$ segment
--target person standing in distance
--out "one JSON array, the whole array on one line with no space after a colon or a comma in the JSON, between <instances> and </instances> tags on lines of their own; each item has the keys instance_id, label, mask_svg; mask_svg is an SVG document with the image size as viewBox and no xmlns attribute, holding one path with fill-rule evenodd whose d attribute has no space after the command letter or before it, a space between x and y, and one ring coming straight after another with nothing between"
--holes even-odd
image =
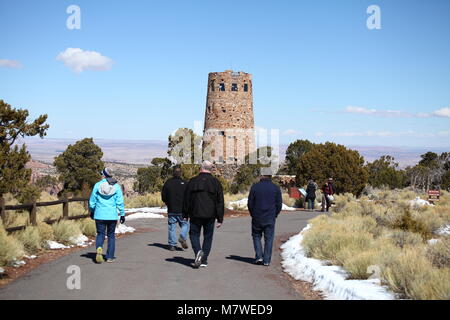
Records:
<instances>
[{"instance_id":1,"label":"person standing in distance","mask_svg":"<svg viewBox=\"0 0 450 320\"><path fill-rule=\"evenodd\" d=\"M252 235L255 252L255 264L264 264L264 266L269 266L271 261L273 243L275 231L275 222L282 208L282 198L280 188L272 182L270 175L263 175L258 183L254 184L251 188L248 199L248 207L252 220ZM264 249L263 251L261 239L264 234Z\"/></svg>"},{"instance_id":2,"label":"person standing in distance","mask_svg":"<svg viewBox=\"0 0 450 320\"><path fill-rule=\"evenodd\" d=\"M183 203L184 194L187 183L182 178L182 171L180 167L175 167L173 170L173 177L166 181L162 189L162 201L167 205L168 213L168 242L170 251L175 251L177 242L177 224L181 227L180 234L178 240L184 249L188 249L187 241L186 241L189 228L189 222L182 217Z\"/></svg>"},{"instance_id":3,"label":"person standing in distance","mask_svg":"<svg viewBox=\"0 0 450 320\"><path fill-rule=\"evenodd\" d=\"M122 190L116 179L113 176L113 171L109 168L105 168L102 172L103 179L95 184L89 200L89 206L92 218L95 220L97 233L96 240L96 258L95 260L98 264L104 262L103 253L103 246L106 235L108 238L108 244L106 256L106 262L115 262L115 231L119 214L122 225L125 221L124 200Z\"/></svg>"},{"instance_id":4,"label":"person standing in distance","mask_svg":"<svg viewBox=\"0 0 450 320\"><path fill-rule=\"evenodd\" d=\"M224 214L224 198L222 184L211 173L213 166L212 162L204 161L201 167L200 173L189 181L186 189L183 204L183 216L185 219L189 218L190 224L190 229L189 234L191 243L195 256L195 260L193 264L193 268L203 267L207 267L208 263L208 258L212 245L215 221L217 220L217 228L222 226ZM200 233L203 228L203 244L200 246Z\"/></svg>"}]
</instances>

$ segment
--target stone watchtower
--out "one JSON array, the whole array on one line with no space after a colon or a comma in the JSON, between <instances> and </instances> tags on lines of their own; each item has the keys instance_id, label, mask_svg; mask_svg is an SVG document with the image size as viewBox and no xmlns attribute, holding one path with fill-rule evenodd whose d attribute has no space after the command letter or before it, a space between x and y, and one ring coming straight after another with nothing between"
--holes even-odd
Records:
<instances>
[{"instance_id":1,"label":"stone watchtower","mask_svg":"<svg viewBox=\"0 0 450 320\"><path fill-rule=\"evenodd\" d=\"M255 151L254 119L253 110L252 79L252 75L244 72L234 72L229 69L224 72L217 72L209 73L208 80L208 84L203 142L204 159L208 159L219 164L238 164L243 163L246 155Z\"/></svg>"}]
</instances>

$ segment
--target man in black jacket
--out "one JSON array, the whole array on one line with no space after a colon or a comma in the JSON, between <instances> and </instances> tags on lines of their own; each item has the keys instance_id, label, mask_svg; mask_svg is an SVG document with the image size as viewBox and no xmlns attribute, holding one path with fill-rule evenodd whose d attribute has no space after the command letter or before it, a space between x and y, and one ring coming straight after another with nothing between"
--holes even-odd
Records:
<instances>
[{"instance_id":1,"label":"man in black jacket","mask_svg":"<svg viewBox=\"0 0 450 320\"><path fill-rule=\"evenodd\" d=\"M205 160L202 164L200 173L189 181L185 193L183 207L183 217L190 220L190 229L189 233L192 247L195 255L195 261L193 265L195 268L202 267L206 267L208 263L208 258L212 244L214 230L215 220L217 220L217 229L223 224L224 210L224 201L223 190L221 184L211 173L212 167L212 163ZM200 244L200 235L202 227L204 237L202 246Z\"/></svg>"},{"instance_id":2,"label":"man in black jacket","mask_svg":"<svg viewBox=\"0 0 450 320\"><path fill-rule=\"evenodd\" d=\"M189 228L189 224L187 220L183 219L182 215L184 194L187 183L181 178L182 172L180 167L175 167L173 171L173 177L167 180L164 185L162 191L162 200L167 205L168 211L168 236L169 250L174 251L176 250L177 238L177 223L181 227L179 239L178 240L184 249L189 248L186 241Z\"/></svg>"},{"instance_id":3,"label":"man in black jacket","mask_svg":"<svg viewBox=\"0 0 450 320\"><path fill-rule=\"evenodd\" d=\"M256 255L255 256L255 263L269 266L271 261L272 251L275 229L275 221L282 208L282 198L280 188L272 182L271 177L272 176L264 175L258 183L254 184L251 188L248 199L248 207L252 220L252 236ZM261 240L263 233L264 235L264 252L262 247Z\"/></svg>"}]
</instances>

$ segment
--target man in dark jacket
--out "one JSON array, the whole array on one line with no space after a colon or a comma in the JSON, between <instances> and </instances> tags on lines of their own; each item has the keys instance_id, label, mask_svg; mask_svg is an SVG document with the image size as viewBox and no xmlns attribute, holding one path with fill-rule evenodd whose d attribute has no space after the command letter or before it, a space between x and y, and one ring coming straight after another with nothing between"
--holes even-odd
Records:
<instances>
[{"instance_id":1,"label":"man in dark jacket","mask_svg":"<svg viewBox=\"0 0 450 320\"><path fill-rule=\"evenodd\" d=\"M177 238L177 223L180 227L180 235L178 240L184 249L189 248L186 241L189 228L189 224L187 220L183 219L182 214L184 193L186 188L187 183L182 178L182 172L180 167L175 167L173 171L173 177L167 180L164 185L162 191L162 201L167 205L168 213L168 236L169 250L174 251L176 250Z\"/></svg>"},{"instance_id":2,"label":"man in dark jacket","mask_svg":"<svg viewBox=\"0 0 450 320\"><path fill-rule=\"evenodd\" d=\"M200 173L189 181L186 188L183 205L183 217L190 220L190 229L189 233L192 247L195 255L195 261L193 265L195 268L202 267L206 267L208 263L208 257L211 249L213 237L215 221L217 220L217 229L223 224L224 210L224 201L223 190L221 184L211 173L212 167L212 163L208 161L203 161ZM200 235L202 227L204 237L202 246L200 244Z\"/></svg>"},{"instance_id":3,"label":"man in dark jacket","mask_svg":"<svg viewBox=\"0 0 450 320\"><path fill-rule=\"evenodd\" d=\"M271 261L272 251L275 229L275 221L282 208L282 200L280 188L271 181L271 176L263 176L260 181L252 186L250 192L248 199L248 207L252 220L252 234L255 252L256 253L255 260L255 264L263 264L268 267ZM262 248L261 239L264 233L264 253Z\"/></svg>"},{"instance_id":4,"label":"man in dark jacket","mask_svg":"<svg viewBox=\"0 0 450 320\"><path fill-rule=\"evenodd\" d=\"M316 196L317 184L313 181L315 180L310 179L307 186L306 191L306 200L308 204L308 210L314 210L314 205Z\"/></svg>"}]
</instances>

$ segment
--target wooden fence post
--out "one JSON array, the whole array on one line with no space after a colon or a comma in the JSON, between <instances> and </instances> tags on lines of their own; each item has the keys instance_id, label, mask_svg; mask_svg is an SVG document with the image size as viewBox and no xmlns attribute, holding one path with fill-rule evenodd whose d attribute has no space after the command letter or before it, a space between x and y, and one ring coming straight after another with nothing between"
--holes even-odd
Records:
<instances>
[{"instance_id":1,"label":"wooden fence post","mask_svg":"<svg viewBox=\"0 0 450 320\"><path fill-rule=\"evenodd\" d=\"M4 226L6 222L6 216L5 203L5 199L2 197L0 197L0 217L3 224Z\"/></svg>"},{"instance_id":2,"label":"wooden fence post","mask_svg":"<svg viewBox=\"0 0 450 320\"><path fill-rule=\"evenodd\" d=\"M63 200L64 201L63 204L63 219L66 220L69 218L69 203L66 195Z\"/></svg>"},{"instance_id":3,"label":"wooden fence post","mask_svg":"<svg viewBox=\"0 0 450 320\"><path fill-rule=\"evenodd\" d=\"M36 201L35 203L34 201L29 210L30 216L30 224L34 226L37 226L37 212Z\"/></svg>"}]
</instances>

